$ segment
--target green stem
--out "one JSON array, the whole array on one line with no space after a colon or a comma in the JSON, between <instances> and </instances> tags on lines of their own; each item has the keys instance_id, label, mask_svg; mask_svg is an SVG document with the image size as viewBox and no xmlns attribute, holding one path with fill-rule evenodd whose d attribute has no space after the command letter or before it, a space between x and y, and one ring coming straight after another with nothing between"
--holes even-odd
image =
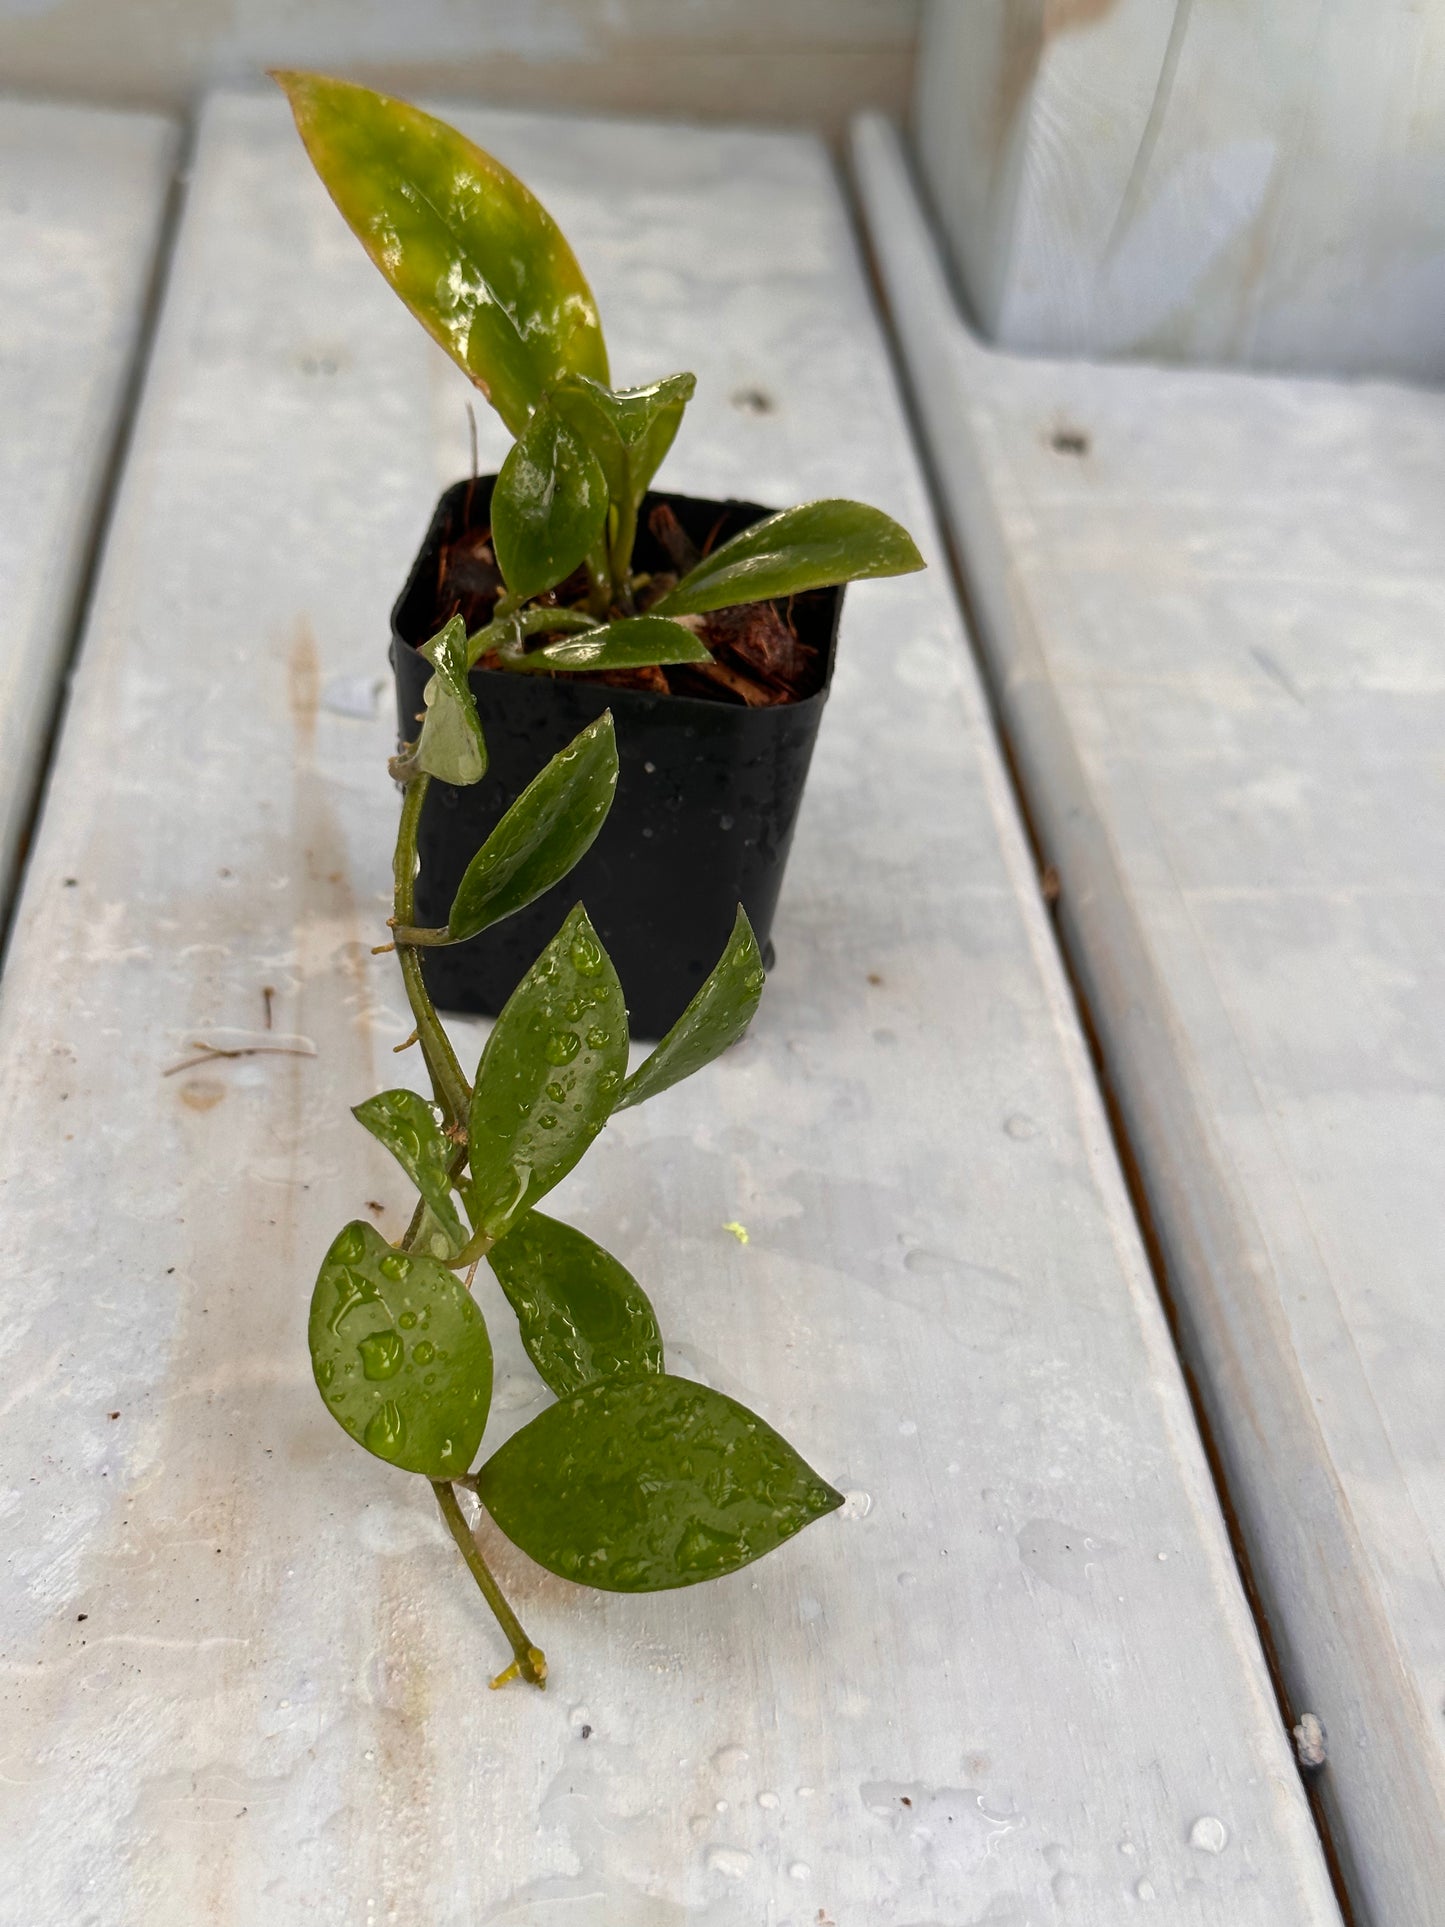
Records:
<instances>
[{"instance_id":1,"label":"green stem","mask_svg":"<svg viewBox=\"0 0 1445 1927\"><path fill-rule=\"evenodd\" d=\"M613 590L605 532L592 555L588 557L586 563L589 585L588 607L598 621L605 619L612 602Z\"/></svg>"},{"instance_id":2,"label":"green stem","mask_svg":"<svg viewBox=\"0 0 1445 1927\"><path fill-rule=\"evenodd\" d=\"M424 984L420 955L414 948L398 944L397 954L419 1041L433 1085L435 1095L450 1124L466 1123L472 1093ZM395 925L408 928L414 924L418 824L431 777L421 772L407 781L393 864L394 894L393 917Z\"/></svg>"},{"instance_id":3,"label":"green stem","mask_svg":"<svg viewBox=\"0 0 1445 1927\"><path fill-rule=\"evenodd\" d=\"M394 928L393 938L394 944L415 947L440 947L452 944L454 940L448 927L407 927Z\"/></svg>"},{"instance_id":4,"label":"green stem","mask_svg":"<svg viewBox=\"0 0 1445 1927\"><path fill-rule=\"evenodd\" d=\"M504 663L512 667L515 660L515 647L521 638L534 634L552 631L564 632L597 627L597 618L585 611L541 605L502 617L496 617L468 638L468 667L472 666L485 654L494 649L498 650Z\"/></svg>"},{"instance_id":5,"label":"green stem","mask_svg":"<svg viewBox=\"0 0 1445 1927\"><path fill-rule=\"evenodd\" d=\"M460 1269L469 1267L487 1253L496 1242L496 1238L484 1228L478 1228L462 1249L453 1257L446 1261L451 1268Z\"/></svg>"},{"instance_id":6,"label":"green stem","mask_svg":"<svg viewBox=\"0 0 1445 1927\"><path fill-rule=\"evenodd\" d=\"M544 1653L532 1643L509 1604L489 1568L462 1511L451 1482L433 1481L433 1488L441 1513L479 1588L511 1646L514 1657L512 1665L491 1682L494 1688L519 1675L540 1688L546 1687L547 1667Z\"/></svg>"},{"instance_id":7,"label":"green stem","mask_svg":"<svg viewBox=\"0 0 1445 1927\"><path fill-rule=\"evenodd\" d=\"M633 614L634 606L631 579L631 565L637 527L638 502L629 494L626 501L619 510L617 531L611 544L610 565L615 591L625 614Z\"/></svg>"}]
</instances>

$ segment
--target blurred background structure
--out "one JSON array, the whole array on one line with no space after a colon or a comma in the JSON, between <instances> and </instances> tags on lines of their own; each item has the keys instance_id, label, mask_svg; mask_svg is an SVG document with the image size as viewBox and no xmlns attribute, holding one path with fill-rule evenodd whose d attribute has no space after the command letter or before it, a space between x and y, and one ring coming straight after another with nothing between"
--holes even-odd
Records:
<instances>
[{"instance_id":1,"label":"blurred background structure","mask_svg":"<svg viewBox=\"0 0 1445 1927\"><path fill-rule=\"evenodd\" d=\"M1438 319L1445 293L1445 7L1400 0L852 0L367 0L0 0L0 88L47 97L186 113L209 87L249 82L268 64L316 66L401 92L518 106L816 127L837 142L853 113L872 107L911 121L917 156L968 305L984 337L1025 350L1438 379L1445 370Z\"/></svg>"},{"instance_id":2,"label":"blurred background structure","mask_svg":"<svg viewBox=\"0 0 1445 1927\"><path fill-rule=\"evenodd\" d=\"M912 83L921 14L919 0L0 0L0 86L98 102L184 111L210 86L245 84L267 65L313 66L391 90L517 106L823 126L836 138L852 112L867 105L903 112Z\"/></svg>"}]
</instances>

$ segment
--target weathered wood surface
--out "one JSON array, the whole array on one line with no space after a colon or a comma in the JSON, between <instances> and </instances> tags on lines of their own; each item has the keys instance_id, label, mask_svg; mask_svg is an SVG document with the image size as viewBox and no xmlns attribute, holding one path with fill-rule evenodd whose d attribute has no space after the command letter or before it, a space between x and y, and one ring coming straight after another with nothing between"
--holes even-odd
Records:
<instances>
[{"instance_id":1,"label":"weathered wood surface","mask_svg":"<svg viewBox=\"0 0 1445 1927\"><path fill-rule=\"evenodd\" d=\"M673 1361L757 1406L850 1494L847 1511L728 1583L650 1599L596 1596L548 1579L502 1544L498 1565L554 1668L548 1694L485 1691L500 1645L422 1488L350 1446L315 1398L302 1339L313 1267L339 1223L376 1200L388 1231L404 1224L405 1189L345 1109L395 1076L406 1020L391 959L374 959L395 818L385 703L358 720L356 693L383 672L386 612L439 488L466 468L465 385L388 295L309 174L279 101L223 96L207 110L165 317L85 646L85 668L21 913L0 1038L0 1169L15 1264L0 1458L10 1479L3 1760L6 1919L120 1923L424 1922L442 1927L680 1927L680 1923L975 1922L1338 1924L1336 1911L1036 892L944 571L850 592L838 674L776 932L779 960L751 1039L699 1082L618 1120L557 1201L634 1269L657 1301ZM896 511L939 551L843 208L820 147L795 138L480 115L465 119L546 197L595 280L623 381L695 366L701 392L668 472L680 487L778 500L853 491ZM483 1289L500 1352L495 1437L535 1412L540 1394L491 1285ZM166 1075L203 1042L277 1042L314 1054L249 1056Z\"/></svg>"},{"instance_id":2,"label":"weathered wood surface","mask_svg":"<svg viewBox=\"0 0 1445 1927\"><path fill-rule=\"evenodd\" d=\"M1060 911L1142 1169L1191 1360L1206 1395L1295 1708L1324 1721L1329 1761L1318 1782L1365 1921L1385 1926L1438 1918L1445 1819L1445 1454L1440 1186L1445 1167L1445 730L1445 397L1423 391L1038 361L988 352L962 326L888 130L870 124L858 144L869 224L1030 804L1062 886Z\"/></svg>"},{"instance_id":3,"label":"weathered wood surface","mask_svg":"<svg viewBox=\"0 0 1445 1927\"><path fill-rule=\"evenodd\" d=\"M926 0L917 66L914 127L927 187L984 335L1014 350L1375 374L1439 382L1445 375L1445 338L1439 325L1445 268L1445 13L1409 0L968 0Z\"/></svg>"},{"instance_id":4,"label":"weathered wood surface","mask_svg":"<svg viewBox=\"0 0 1445 1927\"><path fill-rule=\"evenodd\" d=\"M29 817L65 653L74 632L77 603L129 375L132 371L174 159L177 129L160 118L49 106L0 97L0 742L0 913L8 902L19 843Z\"/></svg>"}]
</instances>

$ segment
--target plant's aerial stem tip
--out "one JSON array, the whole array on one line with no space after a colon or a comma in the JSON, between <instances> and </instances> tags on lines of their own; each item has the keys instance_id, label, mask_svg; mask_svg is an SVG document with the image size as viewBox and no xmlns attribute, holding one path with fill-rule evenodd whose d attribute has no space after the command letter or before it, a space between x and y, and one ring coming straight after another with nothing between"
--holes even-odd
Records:
<instances>
[{"instance_id":1,"label":"plant's aerial stem tip","mask_svg":"<svg viewBox=\"0 0 1445 1927\"><path fill-rule=\"evenodd\" d=\"M545 1690L547 1675L547 1663L544 1653L538 1648L529 1646L525 1657L517 1657L500 1673L490 1681L490 1690L496 1690L504 1686L514 1679L523 1678L540 1689Z\"/></svg>"}]
</instances>

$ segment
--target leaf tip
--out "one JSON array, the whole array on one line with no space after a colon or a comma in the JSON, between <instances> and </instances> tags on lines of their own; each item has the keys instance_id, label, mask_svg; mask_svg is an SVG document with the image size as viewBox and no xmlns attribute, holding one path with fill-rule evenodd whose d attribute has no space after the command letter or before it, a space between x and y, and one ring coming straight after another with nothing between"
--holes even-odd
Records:
<instances>
[{"instance_id":1,"label":"leaf tip","mask_svg":"<svg viewBox=\"0 0 1445 1927\"><path fill-rule=\"evenodd\" d=\"M305 111L314 106L324 80L322 76L306 70L273 67L265 70L267 75L283 92L299 124Z\"/></svg>"},{"instance_id":2,"label":"leaf tip","mask_svg":"<svg viewBox=\"0 0 1445 1927\"><path fill-rule=\"evenodd\" d=\"M816 1517L821 1518L845 1505L845 1495L833 1487L826 1481L819 1479L817 1492L813 1495Z\"/></svg>"}]
</instances>

